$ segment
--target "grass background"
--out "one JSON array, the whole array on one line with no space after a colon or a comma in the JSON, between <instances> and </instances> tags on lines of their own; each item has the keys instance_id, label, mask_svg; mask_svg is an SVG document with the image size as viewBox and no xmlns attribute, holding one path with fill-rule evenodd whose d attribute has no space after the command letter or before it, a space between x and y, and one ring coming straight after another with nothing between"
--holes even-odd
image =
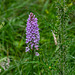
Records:
<instances>
[{"instance_id":1,"label":"grass background","mask_svg":"<svg viewBox=\"0 0 75 75\"><path fill-rule=\"evenodd\" d=\"M10 65L8 69L7 67L4 71L2 67L0 67L2 70L0 73L0 75L31 75L31 70L32 72L31 65L33 62L34 66L34 73L33 75L75 75L75 17L75 1L73 0L64 0L66 1L64 4L63 0L59 1L61 0L0 0L0 62L3 62L5 59L10 58ZM29 12L33 12L36 16L38 19L38 23L40 30L40 37L39 48L38 53L39 51L40 55L39 57L35 56L34 59L34 61L30 61L31 57L31 55L30 54L25 52L25 48L26 46L25 41L26 36L25 32L26 24L28 17L28 15L31 13ZM63 34L61 36L61 40L62 38L64 42L62 42L62 48L61 50L62 52L67 53L65 55L65 60L64 62L63 58L64 55L61 54L59 57L60 52L60 46L61 42L58 41L60 41L59 34ZM53 31L57 39L58 43L59 44L55 45L53 36L51 30ZM58 67L64 63L65 61L65 73L63 71L63 66L61 66L61 69ZM59 12L58 8L62 11L63 12ZM63 16L65 11L65 19ZM63 51L63 47L65 47L65 50ZM65 29L63 29L64 27L62 26L65 26ZM60 25L61 23L62 27ZM58 60L61 59L61 61ZM61 74L60 73L61 71Z\"/></svg>"}]
</instances>

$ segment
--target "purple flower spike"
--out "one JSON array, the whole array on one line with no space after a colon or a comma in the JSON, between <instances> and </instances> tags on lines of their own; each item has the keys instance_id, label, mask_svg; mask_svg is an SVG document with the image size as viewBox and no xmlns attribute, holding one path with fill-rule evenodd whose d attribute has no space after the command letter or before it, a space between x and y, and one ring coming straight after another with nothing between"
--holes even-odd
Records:
<instances>
[{"instance_id":1,"label":"purple flower spike","mask_svg":"<svg viewBox=\"0 0 75 75\"><path fill-rule=\"evenodd\" d=\"M26 25L28 26L26 27L26 44L28 44L28 47L26 47L26 52L28 52L31 48L33 50L35 49L34 53L36 50L38 50L38 48L39 47L38 44L39 44L39 40L40 40L40 35L39 35L39 28L38 28L37 20L39 19L35 18L35 15L33 15L33 13L30 13L29 18L27 19L27 24ZM37 54L38 52L34 54L38 56L39 54ZM34 48L34 49L33 48Z\"/></svg>"}]
</instances>

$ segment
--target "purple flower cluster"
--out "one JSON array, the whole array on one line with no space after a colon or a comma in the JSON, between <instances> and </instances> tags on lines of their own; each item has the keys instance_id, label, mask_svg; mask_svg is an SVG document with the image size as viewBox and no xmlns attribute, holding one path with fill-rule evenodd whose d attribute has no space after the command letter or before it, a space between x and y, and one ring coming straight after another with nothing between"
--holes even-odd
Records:
<instances>
[{"instance_id":1,"label":"purple flower cluster","mask_svg":"<svg viewBox=\"0 0 75 75\"><path fill-rule=\"evenodd\" d=\"M30 51L30 48L32 51L34 47L35 50L38 50L38 46L40 38L38 25L37 22L37 18L34 17L36 16L32 14L34 13L30 13L29 17L27 21L26 34L26 43L28 44L26 48L26 52ZM34 54L37 56L39 56L39 53L37 52Z\"/></svg>"}]
</instances>

